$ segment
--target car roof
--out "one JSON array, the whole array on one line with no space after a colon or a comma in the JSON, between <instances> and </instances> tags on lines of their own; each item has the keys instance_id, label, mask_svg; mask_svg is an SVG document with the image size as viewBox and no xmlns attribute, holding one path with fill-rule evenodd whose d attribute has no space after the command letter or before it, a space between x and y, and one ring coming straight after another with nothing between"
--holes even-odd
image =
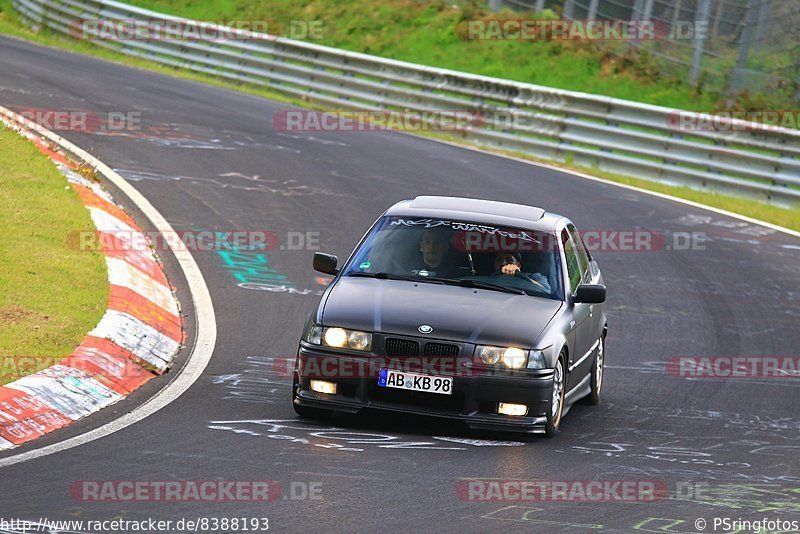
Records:
<instances>
[{"instance_id":1,"label":"car roof","mask_svg":"<svg viewBox=\"0 0 800 534\"><path fill-rule=\"evenodd\" d=\"M514 227L552 233L555 229L557 221L564 218L560 215L549 212L541 208L512 203L469 198L438 196L419 196L411 200L406 200L398 202L387 210L384 215L391 216L428 217L432 218L451 219L501 226Z\"/></svg>"}]
</instances>

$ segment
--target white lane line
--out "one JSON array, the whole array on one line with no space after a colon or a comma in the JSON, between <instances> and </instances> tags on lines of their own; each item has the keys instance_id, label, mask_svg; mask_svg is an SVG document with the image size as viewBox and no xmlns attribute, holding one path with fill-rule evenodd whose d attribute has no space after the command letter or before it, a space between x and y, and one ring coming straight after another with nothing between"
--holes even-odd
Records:
<instances>
[{"instance_id":1,"label":"white lane line","mask_svg":"<svg viewBox=\"0 0 800 534\"><path fill-rule=\"evenodd\" d=\"M666 194L616 182L577 171L564 168L551 164L531 161L474 146L429 137L425 137L405 132L397 132L402 134L435 142L446 145L506 159L563 173L569 174L589 180L653 196L712 212L729 217L765 227L796 237L800 238L800 232L764 221L718 208Z\"/></svg>"},{"instance_id":2,"label":"white lane line","mask_svg":"<svg viewBox=\"0 0 800 534\"><path fill-rule=\"evenodd\" d=\"M110 435L136 423L157 412L179 398L202 374L212 357L217 335L217 328L212 299L199 267L188 250L173 248L170 241L170 247L186 279L193 302L197 319L194 347L185 364L172 381L147 401L130 412L102 426L61 442L0 459L0 468L61 452ZM123 192L163 235L174 235L175 231L166 220L143 195L105 164L65 139L20 116L0 105L0 118L22 125L28 130L35 132L91 166Z\"/></svg>"}]
</instances>

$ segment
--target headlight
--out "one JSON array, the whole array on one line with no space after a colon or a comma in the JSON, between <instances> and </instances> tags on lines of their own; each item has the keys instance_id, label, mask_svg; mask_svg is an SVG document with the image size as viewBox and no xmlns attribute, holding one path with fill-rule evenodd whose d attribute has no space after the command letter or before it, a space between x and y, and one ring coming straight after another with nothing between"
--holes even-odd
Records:
<instances>
[{"instance_id":1,"label":"headlight","mask_svg":"<svg viewBox=\"0 0 800 534\"><path fill-rule=\"evenodd\" d=\"M350 331L348 334L348 344L352 349L359 350L369 350L371 343L371 335L367 333L358 331Z\"/></svg>"},{"instance_id":2,"label":"headlight","mask_svg":"<svg viewBox=\"0 0 800 534\"><path fill-rule=\"evenodd\" d=\"M510 368L520 368L524 366L527 360L527 353L521 349L512 347L513 348L507 348L503 353L502 362Z\"/></svg>"},{"instance_id":3,"label":"headlight","mask_svg":"<svg viewBox=\"0 0 800 534\"><path fill-rule=\"evenodd\" d=\"M344 348L347 344L348 336L346 331L341 328L328 328L324 330L323 338L325 345L333 347Z\"/></svg>"},{"instance_id":4,"label":"headlight","mask_svg":"<svg viewBox=\"0 0 800 534\"><path fill-rule=\"evenodd\" d=\"M474 362L492 365L502 362L507 368L520 368L524 367L528 359L528 351L518 348L512 347L477 346L474 355Z\"/></svg>"},{"instance_id":5,"label":"headlight","mask_svg":"<svg viewBox=\"0 0 800 534\"><path fill-rule=\"evenodd\" d=\"M542 350L531 350L529 356L527 368L530 369L535 369L535 370L547 368L547 363L544 354Z\"/></svg>"},{"instance_id":6,"label":"headlight","mask_svg":"<svg viewBox=\"0 0 800 534\"><path fill-rule=\"evenodd\" d=\"M500 361L502 354L502 349L497 347L485 346L483 347L479 347L478 352L479 359L483 363L492 365L497 363Z\"/></svg>"},{"instance_id":7,"label":"headlight","mask_svg":"<svg viewBox=\"0 0 800 534\"><path fill-rule=\"evenodd\" d=\"M369 351L371 348L372 335L366 332L350 330L337 327L322 327L318 325L313 325L309 330L305 338L307 342L337 348L343 348L360 351Z\"/></svg>"}]
</instances>

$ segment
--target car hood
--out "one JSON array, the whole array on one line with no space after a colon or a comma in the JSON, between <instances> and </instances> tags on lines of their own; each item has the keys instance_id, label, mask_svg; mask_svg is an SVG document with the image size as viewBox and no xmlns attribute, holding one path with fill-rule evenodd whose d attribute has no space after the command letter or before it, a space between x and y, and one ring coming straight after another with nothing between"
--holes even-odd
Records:
<instances>
[{"instance_id":1,"label":"car hood","mask_svg":"<svg viewBox=\"0 0 800 534\"><path fill-rule=\"evenodd\" d=\"M378 332L420 337L419 326L424 324L432 327L433 331L424 337L490 345L531 347L561 306L561 301L525 295L517 295L496 291L430 283L418 283L404 281L341 277L330 291L324 305L322 323L327 326L335 326L372 332Z\"/></svg>"}]
</instances>

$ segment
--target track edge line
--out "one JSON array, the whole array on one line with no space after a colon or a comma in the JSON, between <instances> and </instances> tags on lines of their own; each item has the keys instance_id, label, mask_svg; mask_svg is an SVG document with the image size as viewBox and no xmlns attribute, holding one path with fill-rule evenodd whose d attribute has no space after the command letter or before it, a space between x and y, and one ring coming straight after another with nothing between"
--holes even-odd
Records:
<instances>
[{"instance_id":1,"label":"track edge line","mask_svg":"<svg viewBox=\"0 0 800 534\"><path fill-rule=\"evenodd\" d=\"M171 381L140 406L101 426L60 442L0 459L0 468L61 452L105 437L147 418L176 400L192 386L202 374L210 361L216 342L217 328L212 299L199 267L189 251L173 248L170 242L170 248L178 263L187 283L197 318L193 349L184 365ZM101 161L71 142L0 105L0 119L14 127L19 127L37 134L89 165L118 188L144 215L159 232L166 234L175 233L170 224L143 195L118 174Z\"/></svg>"}]
</instances>

